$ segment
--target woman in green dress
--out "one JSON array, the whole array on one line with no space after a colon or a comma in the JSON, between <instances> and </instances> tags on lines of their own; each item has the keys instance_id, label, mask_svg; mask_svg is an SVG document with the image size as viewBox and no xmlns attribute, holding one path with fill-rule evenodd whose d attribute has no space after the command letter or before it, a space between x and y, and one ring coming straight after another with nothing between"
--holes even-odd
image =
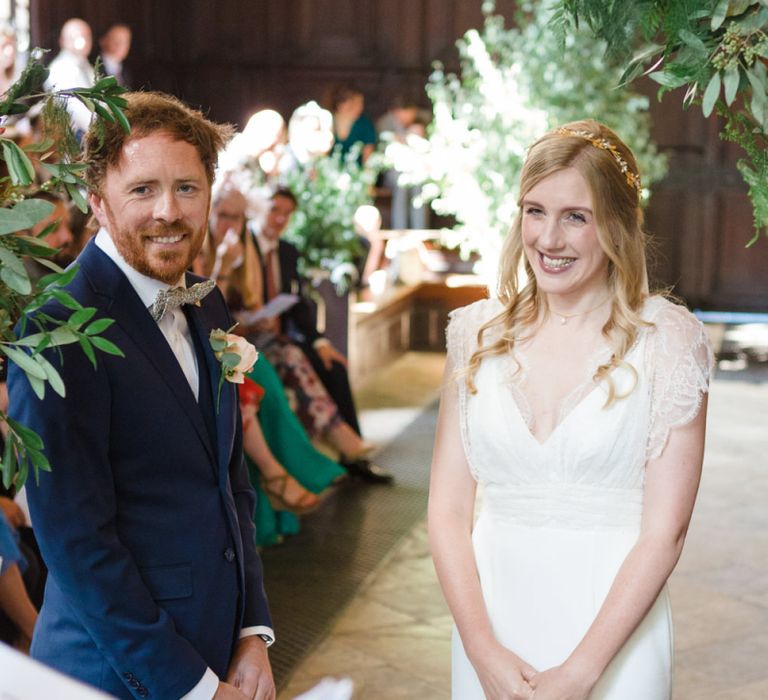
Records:
<instances>
[{"instance_id":1,"label":"woman in green dress","mask_svg":"<svg viewBox=\"0 0 768 700\"><path fill-rule=\"evenodd\" d=\"M244 450L252 483L257 493L255 520L258 545L265 546L280 542L284 535L295 534L299 529L298 516L315 509L322 499L314 494L321 494L346 475L346 470L315 449L303 427L289 405L280 379L268 361L261 354L241 389L240 399L244 425Z\"/></svg>"},{"instance_id":2,"label":"woman in green dress","mask_svg":"<svg viewBox=\"0 0 768 700\"><path fill-rule=\"evenodd\" d=\"M288 402L283 385L268 360L261 355L240 391L244 426L243 443L252 483L257 493L255 520L258 545L265 546L280 542L283 535L296 533L299 529L298 516L315 508L321 500L317 496L347 473L343 468L316 450ZM241 192L226 182L214 194L208 235L194 267L195 271L216 281L231 308L257 308L261 305L262 287L260 267L252 237L246 226L246 201Z\"/></svg>"}]
</instances>

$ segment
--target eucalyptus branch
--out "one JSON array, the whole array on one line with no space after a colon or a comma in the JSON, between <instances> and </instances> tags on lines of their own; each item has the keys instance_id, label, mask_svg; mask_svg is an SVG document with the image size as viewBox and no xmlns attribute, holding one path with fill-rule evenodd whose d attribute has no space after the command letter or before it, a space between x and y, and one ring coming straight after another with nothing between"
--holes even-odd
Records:
<instances>
[{"instance_id":1,"label":"eucalyptus branch","mask_svg":"<svg viewBox=\"0 0 768 700\"><path fill-rule=\"evenodd\" d=\"M49 72L41 63L42 53L38 49L20 77L0 98L0 119L10 120L22 118L36 104L44 104L40 113L44 135L41 140L21 147L5 134L5 123L0 128L0 159L6 162L7 175L0 177L0 346L0 363L11 361L23 371L37 396L43 400L47 385L60 396L66 396L66 387L50 358L53 351L62 360L61 346L77 343L95 368L97 363L97 351L122 357L123 352L102 334L114 323L110 318L95 318L96 308L82 306L65 290L77 270L76 264L63 271L51 258L57 252L43 241L56 224L51 224L34 237L28 232L52 214L54 207L50 202L35 197L42 191L63 189L83 212L87 211L82 174L87 165L79 163L79 147L72 132L66 106L68 100L79 100L95 115L93 125L98 130L104 121L118 123L127 133L131 129L123 111L127 103L122 94L124 90L113 77L100 77L93 87L46 91L43 87ZM8 427L0 467L5 485L22 486L31 470L37 478L40 470L50 470L41 439L35 432L13 420L0 410L0 423ZM31 279L23 262L30 258L52 272L36 282ZM52 302L65 310L67 318L55 317L45 311L45 305ZM35 184L41 172L50 176L41 184Z\"/></svg>"}]
</instances>

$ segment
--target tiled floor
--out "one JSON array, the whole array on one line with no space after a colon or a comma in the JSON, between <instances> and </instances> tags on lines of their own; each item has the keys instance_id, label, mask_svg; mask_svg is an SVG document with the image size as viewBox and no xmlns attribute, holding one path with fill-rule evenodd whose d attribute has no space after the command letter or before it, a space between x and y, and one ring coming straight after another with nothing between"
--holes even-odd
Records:
<instances>
[{"instance_id":1,"label":"tiled floor","mask_svg":"<svg viewBox=\"0 0 768 700\"><path fill-rule=\"evenodd\" d=\"M674 700L763 700L768 697L768 436L765 418L768 414L768 369L740 373L719 373L711 391L707 451L701 488L685 551L671 582L676 634L676 683ZM356 683L355 699L374 700L409 698L421 700L448 698L450 678L450 618L437 585L426 542L426 530L423 522L411 533L363 587L352 604L339 617L328 636L298 668L280 695L280 700L288 700L327 676L350 676ZM398 432L404 423L435 395L439 382L439 356L408 355L382 383L360 396L364 408L371 409L373 398L381 406L380 390L385 392L387 408L364 411L365 431L380 440ZM412 395L415 407L406 406Z\"/></svg>"}]
</instances>

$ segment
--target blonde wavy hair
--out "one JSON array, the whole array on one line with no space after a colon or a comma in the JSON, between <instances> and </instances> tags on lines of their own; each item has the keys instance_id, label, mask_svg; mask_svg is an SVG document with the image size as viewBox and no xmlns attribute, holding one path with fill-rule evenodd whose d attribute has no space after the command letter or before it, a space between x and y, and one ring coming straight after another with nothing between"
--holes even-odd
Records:
<instances>
[{"instance_id":1,"label":"blonde wavy hair","mask_svg":"<svg viewBox=\"0 0 768 700\"><path fill-rule=\"evenodd\" d=\"M640 311L648 293L646 258L646 241L638 188L622 167L622 162L640 182L637 164L631 151L611 129L594 120L583 120L567 124L544 135L531 146L521 174L517 215L502 248L499 270L498 295L505 309L481 327L477 334L477 347L463 371L470 393L477 392L473 379L483 359L511 352L517 339L525 339L525 332L532 330L542 311L548 311L546 299L538 288L533 270L525 254L522 237L522 202L529 191L544 179L565 168L574 167L587 182L592 196L594 220L599 243L608 258L608 280L612 301L610 316L601 331L612 348L611 359L596 370L594 381L607 380L608 392L606 407L618 399L625 398L632 390L619 395L610 375L616 367L625 366L637 377L636 370L623 359L635 342L639 327L651 325L640 317ZM500 327L500 337L487 346L483 346L483 335L494 327Z\"/></svg>"},{"instance_id":2,"label":"blonde wavy hair","mask_svg":"<svg viewBox=\"0 0 768 700\"><path fill-rule=\"evenodd\" d=\"M263 279L262 270L253 236L247 225L247 213L240 234L243 247L243 261L241 265L230 272L225 295L228 303L234 302L238 306L246 310L256 310L263 305ZM216 254L216 246L210 225L201 250L202 266L202 274L209 277L213 271ZM226 183L220 187L214 190L211 207L212 213L226 199L235 194L245 198L240 189L230 183Z\"/></svg>"}]
</instances>

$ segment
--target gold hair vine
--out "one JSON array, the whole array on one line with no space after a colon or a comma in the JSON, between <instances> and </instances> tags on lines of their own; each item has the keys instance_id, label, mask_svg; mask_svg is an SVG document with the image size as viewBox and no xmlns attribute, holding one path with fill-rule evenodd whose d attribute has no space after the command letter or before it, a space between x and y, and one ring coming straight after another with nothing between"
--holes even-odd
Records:
<instances>
[{"instance_id":1,"label":"gold hair vine","mask_svg":"<svg viewBox=\"0 0 768 700\"><path fill-rule=\"evenodd\" d=\"M599 138L590 132L583 130L575 130L564 127L560 127L554 132L562 135L575 136L582 138L588 141L595 147L610 153L619 166L622 173L624 173L627 183L639 192L641 191L641 184L639 176L631 170L627 162L621 155L615 145L604 138Z\"/></svg>"}]
</instances>

